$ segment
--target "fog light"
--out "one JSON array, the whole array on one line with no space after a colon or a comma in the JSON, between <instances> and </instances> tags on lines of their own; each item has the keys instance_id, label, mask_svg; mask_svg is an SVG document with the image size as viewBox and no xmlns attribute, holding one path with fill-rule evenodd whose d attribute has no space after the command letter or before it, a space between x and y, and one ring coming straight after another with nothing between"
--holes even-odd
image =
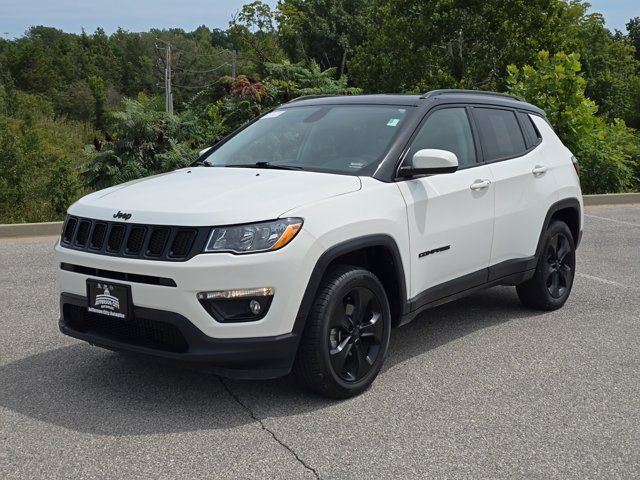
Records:
<instances>
[{"instance_id":1,"label":"fog light","mask_svg":"<svg viewBox=\"0 0 640 480\"><path fill-rule=\"evenodd\" d=\"M196 297L201 300L206 299L229 299L245 297L273 296L274 289L270 287L261 287L263 288L245 289L226 290L203 292L199 292Z\"/></svg>"},{"instance_id":2,"label":"fog light","mask_svg":"<svg viewBox=\"0 0 640 480\"><path fill-rule=\"evenodd\" d=\"M271 303L274 293L274 289L270 287L262 287L262 288L197 292L197 298L206 311L217 321L222 323L255 321L259 320L265 316Z\"/></svg>"},{"instance_id":3,"label":"fog light","mask_svg":"<svg viewBox=\"0 0 640 480\"><path fill-rule=\"evenodd\" d=\"M251 300L249 306L249 307L251 311L254 315L258 315L259 314L261 310L261 306L259 302L256 300Z\"/></svg>"}]
</instances>

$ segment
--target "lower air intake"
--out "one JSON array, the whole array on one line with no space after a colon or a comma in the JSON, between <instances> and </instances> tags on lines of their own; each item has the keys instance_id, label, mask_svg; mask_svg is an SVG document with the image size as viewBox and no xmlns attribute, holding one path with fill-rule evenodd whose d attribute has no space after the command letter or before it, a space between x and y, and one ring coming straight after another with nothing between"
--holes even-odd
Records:
<instances>
[{"instance_id":1,"label":"lower air intake","mask_svg":"<svg viewBox=\"0 0 640 480\"><path fill-rule=\"evenodd\" d=\"M119 319L89 312L85 307L69 304L65 304L63 308L64 321L73 329L86 333L91 333L104 338L128 344L164 351L176 353L182 353L188 351L188 345L180 330L173 325L156 320L134 317L127 320Z\"/></svg>"}]
</instances>

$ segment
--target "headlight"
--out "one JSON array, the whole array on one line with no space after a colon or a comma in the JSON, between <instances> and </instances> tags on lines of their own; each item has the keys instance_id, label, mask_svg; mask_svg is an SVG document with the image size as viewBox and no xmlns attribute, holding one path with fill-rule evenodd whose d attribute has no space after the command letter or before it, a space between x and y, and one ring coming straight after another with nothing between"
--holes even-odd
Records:
<instances>
[{"instance_id":1,"label":"headlight","mask_svg":"<svg viewBox=\"0 0 640 480\"><path fill-rule=\"evenodd\" d=\"M212 232L205 248L205 252L216 252L249 253L278 250L288 244L297 234L301 228L303 221L299 218L286 218L268 222L222 227L215 227Z\"/></svg>"}]
</instances>

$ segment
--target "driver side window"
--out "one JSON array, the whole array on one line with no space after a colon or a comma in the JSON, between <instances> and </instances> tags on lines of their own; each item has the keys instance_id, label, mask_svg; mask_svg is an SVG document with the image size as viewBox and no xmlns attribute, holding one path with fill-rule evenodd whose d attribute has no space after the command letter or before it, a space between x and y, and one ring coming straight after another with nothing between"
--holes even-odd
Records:
<instances>
[{"instance_id":1,"label":"driver side window","mask_svg":"<svg viewBox=\"0 0 640 480\"><path fill-rule=\"evenodd\" d=\"M453 152L457 157L460 168L476 164L476 154L473 137L466 110L460 106L452 108L445 108L437 110L428 117L413 141L407 158L411 159L416 152L422 149L438 149Z\"/></svg>"}]
</instances>

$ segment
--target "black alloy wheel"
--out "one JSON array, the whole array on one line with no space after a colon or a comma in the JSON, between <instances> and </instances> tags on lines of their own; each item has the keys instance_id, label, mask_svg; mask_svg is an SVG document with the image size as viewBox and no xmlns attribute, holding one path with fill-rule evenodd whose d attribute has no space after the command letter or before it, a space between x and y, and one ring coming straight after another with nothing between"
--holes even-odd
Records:
<instances>
[{"instance_id":1,"label":"black alloy wheel","mask_svg":"<svg viewBox=\"0 0 640 480\"><path fill-rule=\"evenodd\" d=\"M372 291L365 287L356 287L344 296L341 303L337 303L331 316L328 343L329 353L332 367L335 373L345 381L352 382L362 379L371 369L380 353L383 334L382 310L379 302Z\"/></svg>"},{"instance_id":2,"label":"black alloy wheel","mask_svg":"<svg viewBox=\"0 0 640 480\"><path fill-rule=\"evenodd\" d=\"M391 313L385 289L377 277L369 271L356 266L338 265L328 271L317 293L302 335L293 371L298 381L305 387L317 393L332 398L347 398L361 393L373 382L382 367L389 343L391 327Z\"/></svg>"},{"instance_id":3,"label":"black alloy wheel","mask_svg":"<svg viewBox=\"0 0 640 480\"><path fill-rule=\"evenodd\" d=\"M567 225L559 220L553 220L542 237L540 251L535 272L531 278L516 287L519 298L525 306L540 310L554 310L563 306L570 294L572 287L576 268L575 245L572 233Z\"/></svg>"},{"instance_id":4,"label":"black alloy wheel","mask_svg":"<svg viewBox=\"0 0 640 480\"><path fill-rule=\"evenodd\" d=\"M546 284L549 294L554 298L561 298L569 287L573 278L573 272L575 265L575 257L571 254L571 246L568 239L564 233L557 233L551 238L547 248L546 256L547 272L547 277Z\"/></svg>"}]
</instances>

